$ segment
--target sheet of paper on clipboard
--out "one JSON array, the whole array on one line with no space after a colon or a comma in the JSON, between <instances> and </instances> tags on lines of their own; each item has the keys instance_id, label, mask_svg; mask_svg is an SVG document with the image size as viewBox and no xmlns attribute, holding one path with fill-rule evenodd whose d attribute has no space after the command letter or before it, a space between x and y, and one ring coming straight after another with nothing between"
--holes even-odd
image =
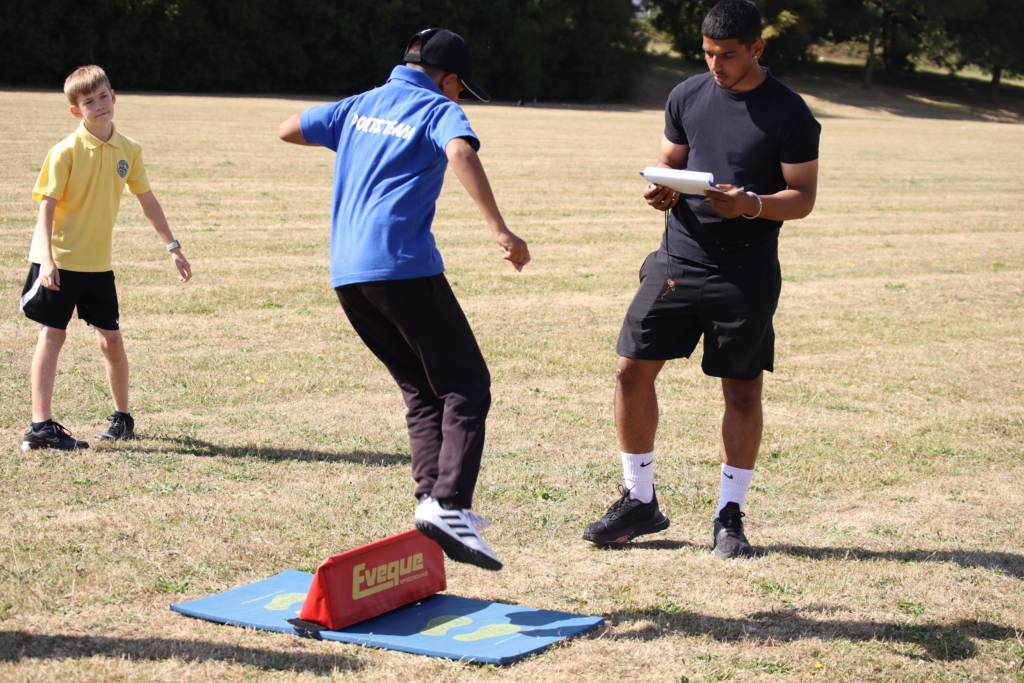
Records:
<instances>
[{"instance_id":1,"label":"sheet of paper on clipboard","mask_svg":"<svg viewBox=\"0 0 1024 683\"><path fill-rule=\"evenodd\" d=\"M704 191L709 190L720 192L722 191L715 186L713 174L686 170L681 170L652 167L647 167L639 173L650 182L667 187L689 196L704 197Z\"/></svg>"}]
</instances>

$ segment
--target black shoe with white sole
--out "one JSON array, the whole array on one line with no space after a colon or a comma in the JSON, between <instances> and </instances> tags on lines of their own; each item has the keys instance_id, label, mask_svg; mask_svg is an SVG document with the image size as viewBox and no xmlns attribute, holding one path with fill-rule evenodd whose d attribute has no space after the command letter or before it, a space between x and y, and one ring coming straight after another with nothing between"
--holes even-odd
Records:
<instances>
[{"instance_id":1,"label":"black shoe with white sole","mask_svg":"<svg viewBox=\"0 0 1024 683\"><path fill-rule=\"evenodd\" d=\"M101 441L110 440L129 440L135 438L134 427L134 420L130 414L116 412L108 418L110 421L108 428L98 435L97 439Z\"/></svg>"},{"instance_id":2,"label":"black shoe with white sole","mask_svg":"<svg viewBox=\"0 0 1024 683\"><path fill-rule=\"evenodd\" d=\"M31 425L23 437L22 449L26 451L40 449L71 451L89 448L89 443L75 439L64 426L54 421L50 420L37 430L33 430Z\"/></svg>"}]
</instances>

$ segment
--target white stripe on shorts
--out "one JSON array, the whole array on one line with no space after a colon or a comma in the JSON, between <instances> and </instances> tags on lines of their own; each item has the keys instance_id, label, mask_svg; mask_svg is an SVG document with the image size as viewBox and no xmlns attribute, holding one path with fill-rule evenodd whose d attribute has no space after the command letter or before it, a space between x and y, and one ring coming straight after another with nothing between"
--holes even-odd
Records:
<instances>
[{"instance_id":1,"label":"white stripe on shorts","mask_svg":"<svg viewBox=\"0 0 1024 683\"><path fill-rule=\"evenodd\" d=\"M25 306L38 292L41 286L41 274L33 284L31 288L21 297L20 302L19 312L23 312Z\"/></svg>"}]
</instances>

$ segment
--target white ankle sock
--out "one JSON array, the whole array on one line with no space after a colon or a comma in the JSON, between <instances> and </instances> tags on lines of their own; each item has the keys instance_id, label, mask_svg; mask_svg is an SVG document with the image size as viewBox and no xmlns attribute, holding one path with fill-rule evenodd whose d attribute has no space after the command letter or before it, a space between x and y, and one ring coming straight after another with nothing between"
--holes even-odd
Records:
<instances>
[{"instance_id":1,"label":"white ankle sock","mask_svg":"<svg viewBox=\"0 0 1024 683\"><path fill-rule=\"evenodd\" d=\"M654 496L653 479L653 467L654 451L642 454L635 454L621 453L625 484L630 491L630 497L644 503L650 503Z\"/></svg>"},{"instance_id":2,"label":"white ankle sock","mask_svg":"<svg viewBox=\"0 0 1024 683\"><path fill-rule=\"evenodd\" d=\"M742 511L752 477L753 469L742 469L723 464L721 470L720 497L716 517L728 502L736 502Z\"/></svg>"}]
</instances>

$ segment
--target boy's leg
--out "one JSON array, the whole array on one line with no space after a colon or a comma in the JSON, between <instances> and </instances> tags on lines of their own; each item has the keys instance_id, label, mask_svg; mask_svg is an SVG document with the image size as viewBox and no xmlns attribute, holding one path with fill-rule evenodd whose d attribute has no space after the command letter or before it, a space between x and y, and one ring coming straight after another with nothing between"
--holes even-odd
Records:
<instances>
[{"instance_id":1,"label":"boy's leg","mask_svg":"<svg viewBox=\"0 0 1024 683\"><path fill-rule=\"evenodd\" d=\"M66 328L72 316L82 290L77 272L59 270L61 287L54 291L41 286L40 265L32 263L19 306L28 319L42 324L31 366L32 404L32 423L22 439L22 450L46 449L67 451L88 448L88 443L75 439L66 428L52 420L52 402L58 356L66 337Z\"/></svg>"},{"instance_id":2,"label":"boy's leg","mask_svg":"<svg viewBox=\"0 0 1024 683\"><path fill-rule=\"evenodd\" d=\"M484 426L490 403L490 378L484 360L467 321L443 275L427 278L365 283L336 288L340 302L357 332L370 349L386 366L401 388L408 408L407 421L413 453L413 473L417 483L417 496L428 495L468 509L471 505L484 443Z\"/></svg>"},{"instance_id":3,"label":"boy's leg","mask_svg":"<svg viewBox=\"0 0 1024 683\"><path fill-rule=\"evenodd\" d=\"M110 330L95 328L99 347L104 357L107 377L115 409L118 413L129 414L129 366L121 332L117 330Z\"/></svg>"},{"instance_id":4,"label":"boy's leg","mask_svg":"<svg viewBox=\"0 0 1024 683\"><path fill-rule=\"evenodd\" d=\"M97 436L98 440L125 440L134 438L134 421L129 412L129 366L122 335L119 329L119 308L114 273L109 271L101 273L90 273L83 277L87 285L78 304L79 316L96 330L98 345L104 357L106 372L115 411L110 417L110 426Z\"/></svg>"},{"instance_id":5,"label":"boy's leg","mask_svg":"<svg viewBox=\"0 0 1024 683\"><path fill-rule=\"evenodd\" d=\"M43 325L40 331L31 367L32 401L32 423L39 423L52 419L52 401L58 357L63 344L66 338L66 330L50 327Z\"/></svg>"},{"instance_id":6,"label":"boy's leg","mask_svg":"<svg viewBox=\"0 0 1024 683\"><path fill-rule=\"evenodd\" d=\"M440 545L449 558L490 570L501 570L502 564L477 531L485 525L484 520L469 511L479 470L484 440L484 425L490 404L490 376L471 329L443 274L432 277L344 286L336 289L341 304L357 332L374 354L384 363L400 386L409 409L407 416L419 502L415 515L417 529Z\"/></svg>"},{"instance_id":7,"label":"boy's leg","mask_svg":"<svg viewBox=\"0 0 1024 683\"><path fill-rule=\"evenodd\" d=\"M336 288L336 292L345 314L360 338L389 371L401 390L407 407L406 418L412 454L413 478L418 483L414 494L417 498L430 495L438 474L438 460L442 439L443 401L433 393L419 359L393 322L362 292L362 285L354 284Z\"/></svg>"}]
</instances>

